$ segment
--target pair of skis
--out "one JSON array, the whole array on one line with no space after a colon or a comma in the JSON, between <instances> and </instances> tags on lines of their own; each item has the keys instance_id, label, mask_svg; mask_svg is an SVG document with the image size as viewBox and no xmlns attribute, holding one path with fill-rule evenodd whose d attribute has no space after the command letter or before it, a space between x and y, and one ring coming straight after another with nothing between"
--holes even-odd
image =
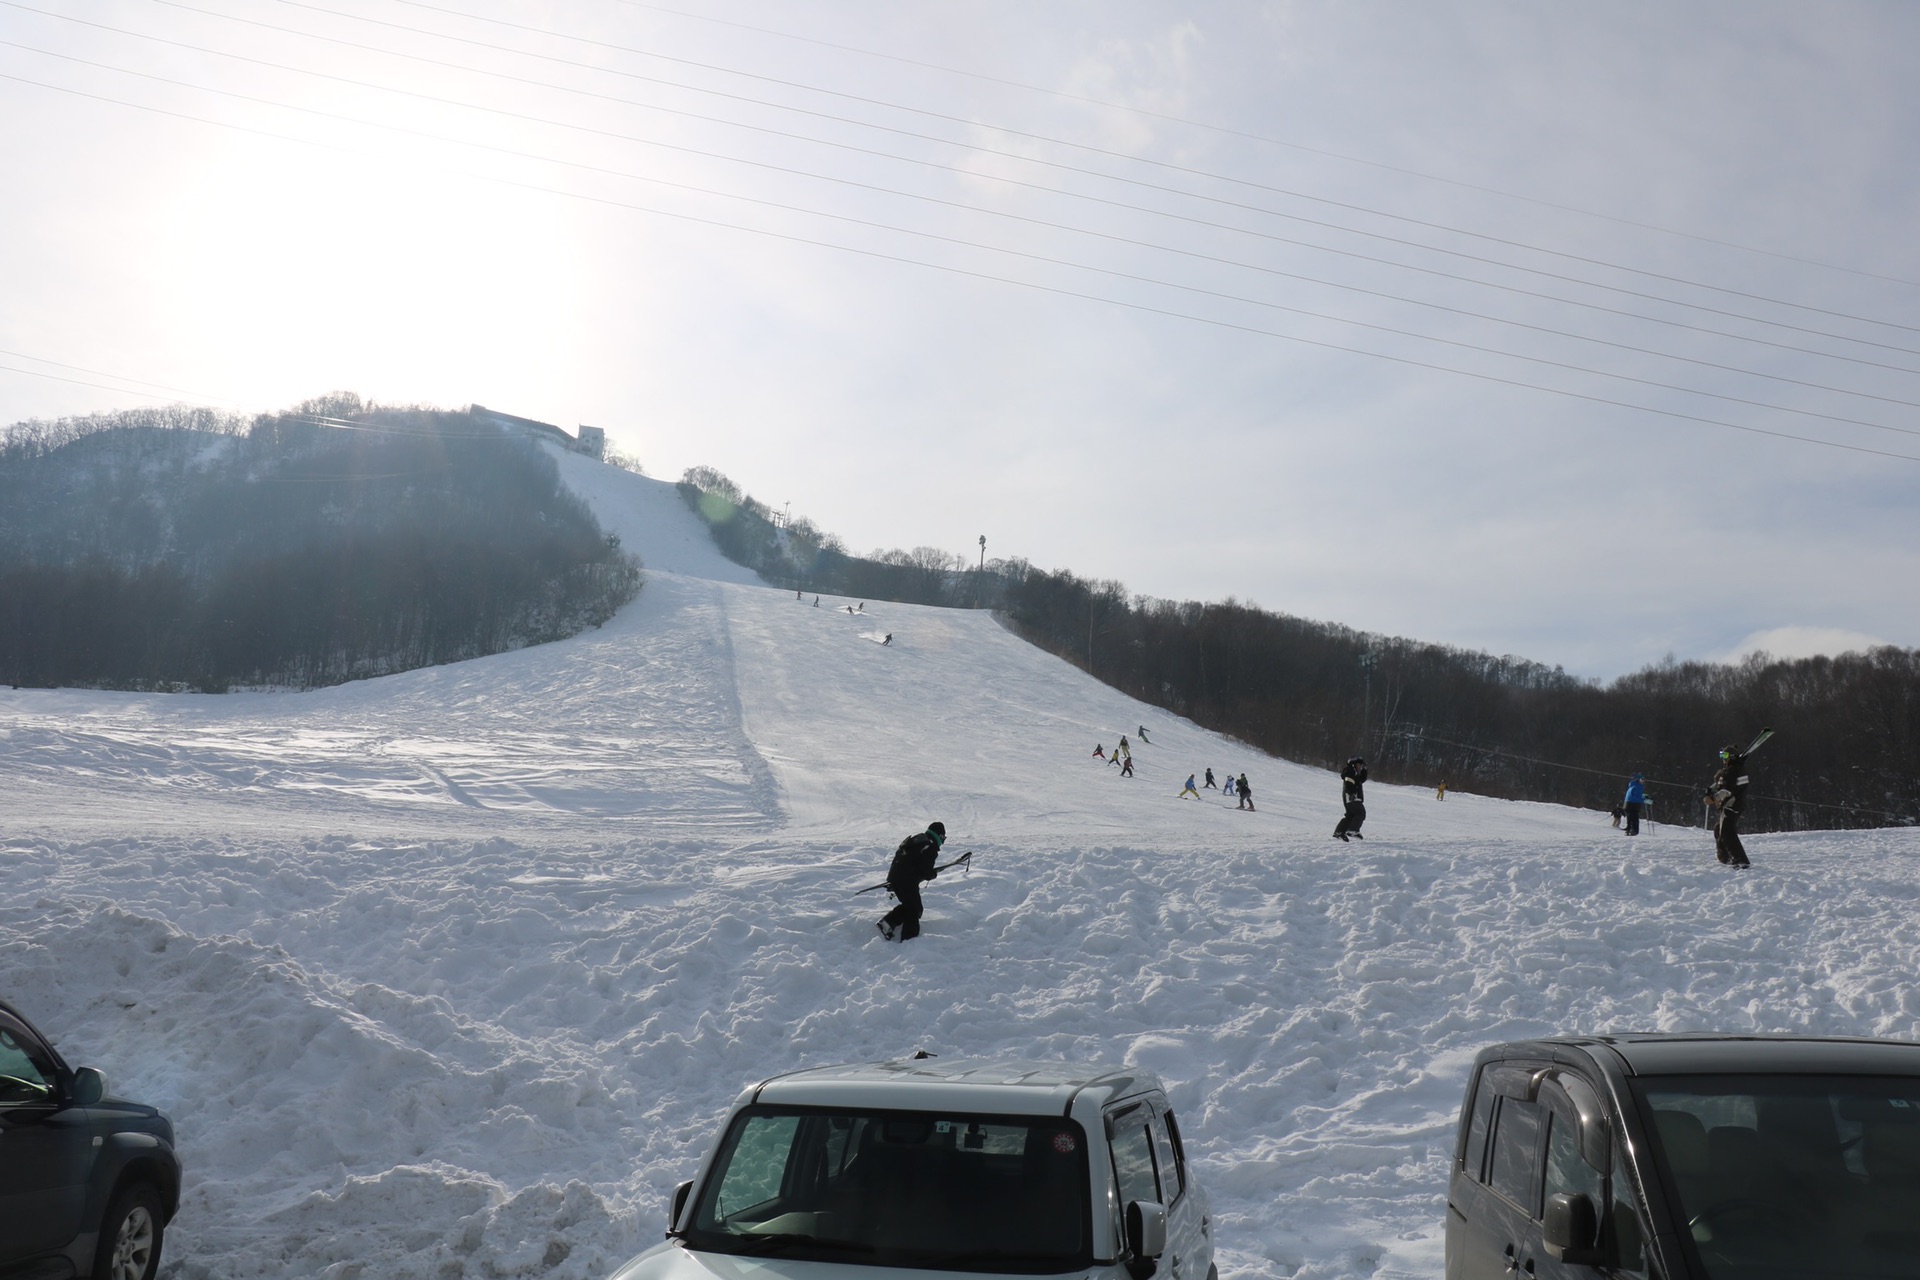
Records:
<instances>
[{"instance_id":1,"label":"pair of skis","mask_svg":"<svg viewBox=\"0 0 1920 1280\"><path fill-rule=\"evenodd\" d=\"M1774 730L1769 727L1764 727L1742 754L1749 756L1773 736Z\"/></svg>"},{"instance_id":2,"label":"pair of skis","mask_svg":"<svg viewBox=\"0 0 1920 1280\"><path fill-rule=\"evenodd\" d=\"M955 866L960 866L970 873L971 860L973 855L972 851L967 851L958 857L945 863L939 864L934 868L935 874ZM889 882L884 881L856 891L852 896L859 896L866 893L887 888Z\"/></svg>"}]
</instances>

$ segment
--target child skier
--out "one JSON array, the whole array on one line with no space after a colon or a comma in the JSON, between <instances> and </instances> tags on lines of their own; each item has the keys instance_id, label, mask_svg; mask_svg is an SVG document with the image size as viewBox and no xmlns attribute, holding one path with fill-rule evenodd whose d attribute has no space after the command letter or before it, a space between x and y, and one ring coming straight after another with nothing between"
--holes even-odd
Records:
<instances>
[{"instance_id":1,"label":"child skier","mask_svg":"<svg viewBox=\"0 0 1920 1280\"><path fill-rule=\"evenodd\" d=\"M1195 784L1196 780L1194 775L1190 774L1182 791L1177 798L1183 798L1190 794L1197 800L1200 798Z\"/></svg>"}]
</instances>

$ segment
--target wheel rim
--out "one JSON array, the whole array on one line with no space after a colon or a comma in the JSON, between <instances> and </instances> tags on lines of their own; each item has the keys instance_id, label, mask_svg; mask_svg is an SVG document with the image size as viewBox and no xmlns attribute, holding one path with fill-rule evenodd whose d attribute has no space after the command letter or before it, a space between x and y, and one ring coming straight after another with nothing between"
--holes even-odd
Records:
<instances>
[{"instance_id":1,"label":"wheel rim","mask_svg":"<svg viewBox=\"0 0 1920 1280\"><path fill-rule=\"evenodd\" d=\"M154 1240L154 1224L151 1214L144 1206L135 1205L122 1221L114 1243L111 1275L114 1280L144 1280L151 1259Z\"/></svg>"}]
</instances>

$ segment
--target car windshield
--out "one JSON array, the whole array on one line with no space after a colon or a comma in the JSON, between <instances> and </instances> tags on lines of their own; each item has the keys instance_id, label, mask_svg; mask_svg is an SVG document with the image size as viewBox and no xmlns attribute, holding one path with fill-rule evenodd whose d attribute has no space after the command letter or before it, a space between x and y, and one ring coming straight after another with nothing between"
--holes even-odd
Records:
<instances>
[{"instance_id":1,"label":"car windshield","mask_svg":"<svg viewBox=\"0 0 1920 1280\"><path fill-rule=\"evenodd\" d=\"M1679 1198L1679 1223L1709 1280L1786 1277L1846 1276L1853 1280L1920 1275L1920 1079L1788 1076L1644 1078L1634 1086L1651 1115L1662 1174Z\"/></svg>"},{"instance_id":2,"label":"car windshield","mask_svg":"<svg viewBox=\"0 0 1920 1280\"><path fill-rule=\"evenodd\" d=\"M1089 1263L1088 1161L1084 1133L1064 1117L1014 1117L957 1113L753 1107L735 1117L704 1187L687 1234L690 1246L704 1250L898 1267L1054 1275Z\"/></svg>"}]
</instances>

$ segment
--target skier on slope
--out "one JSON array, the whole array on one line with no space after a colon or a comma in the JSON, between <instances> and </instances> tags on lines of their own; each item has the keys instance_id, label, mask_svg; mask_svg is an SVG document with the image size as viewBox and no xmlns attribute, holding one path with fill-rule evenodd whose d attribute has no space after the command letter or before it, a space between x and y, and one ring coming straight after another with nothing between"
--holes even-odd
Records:
<instances>
[{"instance_id":1,"label":"skier on slope","mask_svg":"<svg viewBox=\"0 0 1920 1280\"><path fill-rule=\"evenodd\" d=\"M1636 836L1640 833L1640 822L1645 806L1645 793L1642 774L1634 773L1631 777L1623 799L1626 824L1625 835Z\"/></svg>"},{"instance_id":2,"label":"skier on slope","mask_svg":"<svg viewBox=\"0 0 1920 1280\"><path fill-rule=\"evenodd\" d=\"M919 885L937 877L937 859L946 838L944 823L934 820L924 832L907 837L896 850L886 878L886 886L899 902L875 927L884 939L905 941L918 936L924 908Z\"/></svg>"},{"instance_id":3,"label":"skier on slope","mask_svg":"<svg viewBox=\"0 0 1920 1280\"><path fill-rule=\"evenodd\" d=\"M1251 790L1246 776L1243 772L1237 779L1237 791L1239 798L1239 803L1237 807L1249 811L1256 810L1252 801Z\"/></svg>"},{"instance_id":4,"label":"skier on slope","mask_svg":"<svg viewBox=\"0 0 1920 1280\"><path fill-rule=\"evenodd\" d=\"M1738 744L1730 744L1720 752L1721 765L1710 785L1709 802L1720 811L1715 827L1716 856L1719 862L1741 869L1751 867L1738 834L1738 826L1749 788L1745 754Z\"/></svg>"},{"instance_id":5,"label":"skier on slope","mask_svg":"<svg viewBox=\"0 0 1920 1280\"><path fill-rule=\"evenodd\" d=\"M1145 726L1142 725L1137 728L1137 736L1142 743L1150 745Z\"/></svg>"},{"instance_id":6,"label":"skier on slope","mask_svg":"<svg viewBox=\"0 0 1920 1280\"><path fill-rule=\"evenodd\" d=\"M1121 776L1126 777L1130 777L1134 776L1132 763L1130 754L1123 758Z\"/></svg>"},{"instance_id":7,"label":"skier on slope","mask_svg":"<svg viewBox=\"0 0 1920 1280\"><path fill-rule=\"evenodd\" d=\"M1104 761L1106 759L1103 744L1097 744L1092 756L1096 758L1100 758Z\"/></svg>"},{"instance_id":8,"label":"skier on slope","mask_svg":"<svg viewBox=\"0 0 1920 1280\"><path fill-rule=\"evenodd\" d=\"M1190 774L1186 782L1182 791L1177 798L1183 798L1190 793L1197 800L1201 798L1195 785L1196 781L1195 776Z\"/></svg>"},{"instance_id":9,"label":"skier on slope","mask_svg":"<svg viewBox=\"0 0 1920 1280\"><path fill-rule=\"evenodd\" d=\"M1204 788L1217 789L1216 779L1213 772L1210 767L1205 770L1205 779Z\"/></svg>"},{"instance_id":10,"label":"skier on slope","mask_svg":"<svg viewBox=\"0 0 1920 1280\"><path fill-rule=\"evenodd\" d=\"M1235 794L1235 790L1236 784L1233 775L1229 773L1221 789L1224 795L1231 796Z\"/></svg>"},{"instance_id":11,"label":"skier on slope","mask_svg":"<svg viewBox=\"0 0 1920 1280\"><path fill-rule=\"evenodd\" d=\"M1368 776L1365 760L1357 755L1348 760L1341 771L1342 795L1345 813L1333 832L1334 837L1346 842L1350 837L1363 838L1360 831L1366 817L1363 788Z\"/></svg>"}]
</instances>

